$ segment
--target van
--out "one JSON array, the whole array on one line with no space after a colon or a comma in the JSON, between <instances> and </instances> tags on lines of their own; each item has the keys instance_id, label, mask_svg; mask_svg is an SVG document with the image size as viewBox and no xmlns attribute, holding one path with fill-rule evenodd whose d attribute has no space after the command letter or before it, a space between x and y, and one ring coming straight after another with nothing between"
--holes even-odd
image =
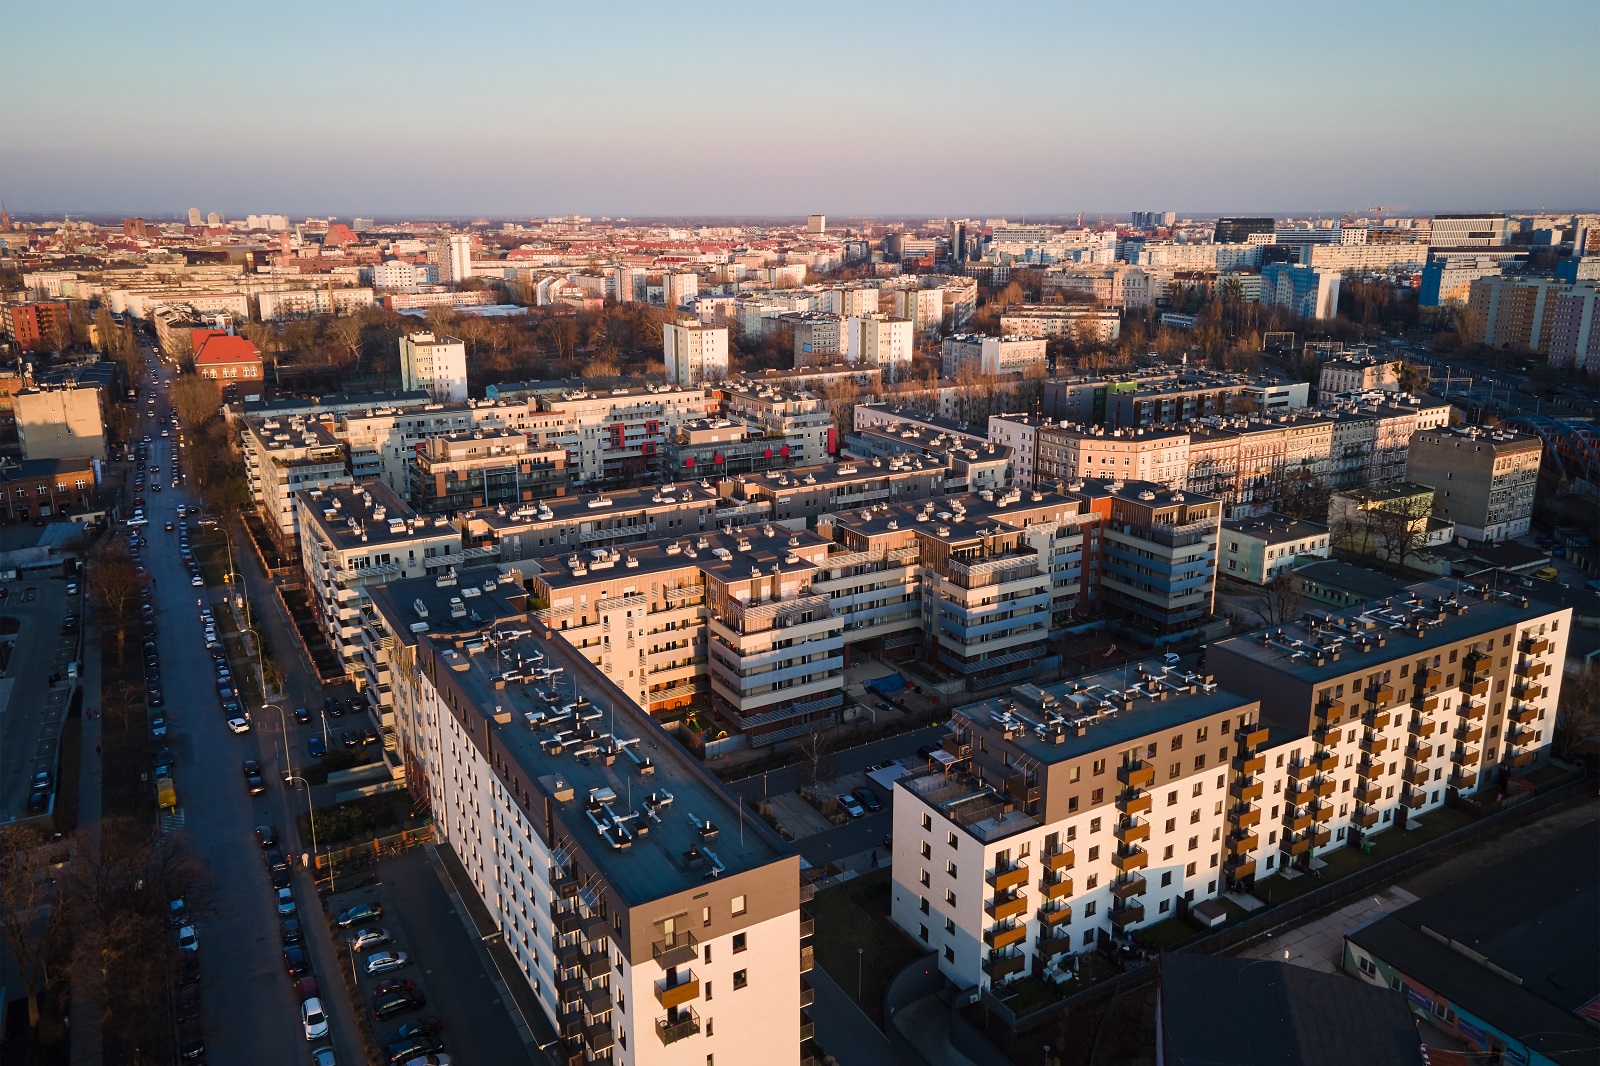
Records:
<instances>
[{"instance_id":1,"label":"van","mask_svg":"<svg viewBox=\"0 0 1600 1066\"><path fill-rule=\"evenodd\" d=\"M1552 581L1558 577L1559 572L1554 566L1547 566L1537 570L1533 573L1533 577L1541 580Z\"/></svg>"}]
</instances>

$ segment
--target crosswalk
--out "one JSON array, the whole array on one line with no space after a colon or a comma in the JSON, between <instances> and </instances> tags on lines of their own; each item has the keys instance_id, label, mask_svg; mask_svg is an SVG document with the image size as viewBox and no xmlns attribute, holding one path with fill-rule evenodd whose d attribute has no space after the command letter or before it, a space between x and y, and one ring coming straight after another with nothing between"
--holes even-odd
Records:
<instances>
[{"instance_id":1,"label":"crosswalk","mask_svg":"<svg viewBox=\"0 0 1600 1066\"><path fill-rule=\"evenodd\" d=\"M184 827L186 818L185 812L182 807L176 807L171 812L162 812L159 818L160 831L163 836L168 835Z\"/></svg>"}]
</instances>

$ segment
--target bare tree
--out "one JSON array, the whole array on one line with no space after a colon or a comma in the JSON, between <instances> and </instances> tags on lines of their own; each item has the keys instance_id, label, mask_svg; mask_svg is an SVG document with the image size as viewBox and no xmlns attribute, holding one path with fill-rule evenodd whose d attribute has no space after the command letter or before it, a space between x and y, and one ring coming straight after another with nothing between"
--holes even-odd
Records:
<instances>
[{"instance_id":1,"label":"bare tree","mask_svg":"<svg viewBox=\"0 0 1600 1066\"><path fill-rule=\"evenodd\" d=\"M796 747L802 758L802 765L808 785L814 788L822 782L832 776L834 764L834 742L823 729L820 722L810 732L795 740Z\"/></svg>"},{"instance_id":2,"label":"bare tree","mask_svg":"<svg viewBox=\"0 0 1600 1066\"><path fill-rule=\"evenodd\" d=\"M1298 617L1302 601L1302 597L1292 573L1286 571L1269 579L1257 589L1252 603L1265 624L1271 625L1286 622Z\"/></svg>"},{"instance_id":3,"label":"bare tree","mask_svg":"<svg viewBox=\"0 0 1600 1066\"><path fill-rule=\"evenodd\" d=\"M1409 560L1420 554L1425 546L1431 505L1426 497L1418 496L1389 501L1368 509L1384 560L1395 569L1405 569Z\"/></svg>"},{"instance_id":4,"label":"bare tree","mask_svg":"<svg viewBox=\"0 0 1600 1066\"><path fill-rule=\"evenodd\" d=\"M1600 731L1600 671L1592 668L1577 678L1568 680L1563 684L1552 733L1551 746L1554 753L1563 759L1574 760L1586 744L1593 743Z\"/></svg>"},{"instance_id":5,"label":"bare tree","mask_svg":"<svg viewBox=\"0 0 1600 1066\"><path fill-rule=\"evenodd\" d=\"M116 637L118 666L124 663L126 637L133 620L133 607L144 581L123 541L117 538L105 541L90 557L87 577L89 593L101 614L101 625L112 627Z\"/></svg>"},{"instance_id":6,"label":"bare tree","mask_svg":"<svg viewBox=\"0 0 1600 1066\"><path fill-rule=\"evenodd\" d=\"M221 400L219 391L213 381L195 374L187 374L178 376L171 391L171 398L174 410L186 426L191 428L205 425L218 415Z\"/></svg>"},{"instance_id":7,"label":"bare tree","mask_svg":"<svg viewBox=\"0 0 1600 1066\"><path fill-rule=\"evenodd\" d=\"M57 890L53 869L57 855L43 832L30 826L13 824L0 827L0 927L12 952L15 968L26 992L30 1028L40 1025L40 997L58 975L56 969L70 952L71 907Z\"/></svg>"}]
</instances>

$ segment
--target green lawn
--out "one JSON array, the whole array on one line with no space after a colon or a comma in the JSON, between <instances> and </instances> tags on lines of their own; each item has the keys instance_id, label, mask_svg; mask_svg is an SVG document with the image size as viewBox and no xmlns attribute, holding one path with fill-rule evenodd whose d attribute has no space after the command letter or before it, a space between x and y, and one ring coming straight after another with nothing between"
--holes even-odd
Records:
<instances>
[{"instance_id":1,"label":"green lawn","mask_svg":"<svg viewBox=\"0 0 1600 1066\"><path fill-rule=\"evenodd\" d=\"M1368 868L1375 863L1397 856L1405 851L1470 824L1476 820L1469 814L1451 807L1439 807L1416 819L1420 827L1411 831L1392 826L1369 839L1372 846L1370 853L1364 853L1359 847L1342 847L1318 856L1326 865L1321 879L1306 875L1290 881L1277 876L1257 885L1256 896L1269 904L1282 903L1304 894L1319 886Z\"/></svg>"},{"instance_id":2,"label":"green lawn","mask_svg":"<svg viewBox=\"0 0 1600 1066\"><path fill-rule=\"evenodd\" d=\"M815 920L815 961L849 996L856 997L859 967L861 1008L877 1025L883 1025L882 1006L887 983L903 968L927 952L898 929L889 918L891 882L891 870L882 869L818 892L806 908Z\"/></svg>"},{"instance_id":3,"label":"green lawn","mask_svg":"<svg viewBox=\"0 0 1600 1066\"><path fill-rule=\"evenodd\" d=\"M1566 776L1570 771L1563 768L1551 765L1545 765L1523 776L1537 788L1542 788Z\"/></svg>"},{"instance_id":4,"label":"green lawn","mask_svg":"<svg viewBox=\"0 0 1600 1066\"><path fill-rule=\"evenodd\" d=\"M1179 916L1173 916L1135 931L1135 940L1142 945L1151 949L1161 951L1170 951L1182 944L1201 935L1201 931L1186 919Z\"/></svg>"}]
</instances>

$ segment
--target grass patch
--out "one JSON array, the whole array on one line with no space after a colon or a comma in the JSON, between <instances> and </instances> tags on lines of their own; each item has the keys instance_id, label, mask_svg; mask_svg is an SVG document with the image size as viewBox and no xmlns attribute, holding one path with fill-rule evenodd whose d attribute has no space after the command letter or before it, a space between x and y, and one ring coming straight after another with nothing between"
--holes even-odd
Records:
<instances>
[{"instance_id":1,"label":"grass patch","mask_svg":"<svg viewBox=\"0 0 1600 1066\"><path fill-rule=\"evenodd\" d=\"M1343 876L1343 874L1334 874L1330 868L1325 879L1319 879L1308 874L1304 874L1292 879L1286 878L1280 873L1263 882L1257 881L1255 895L1268 905L1281 904L1302 896L1336 876ZM1332 868L1335 857L1353 849L1341 849L1322 857Z\"/></svg>"},{"instance_id":2,"label":"grass patch","mask_svg":"<svg viewBox=\"0 0 1600 1066\"><path fill-rule=\"evenodd\" d=\"M892 880L890 869L881 869L819 892L806 908L815 919L815 960L849 996L857 995L858 969L860 976L860 1007L877 1026L883 1026L883 1001L887 983L902 969L928 952L896 927L889 918ZM858 947L865 951L858 956Z\"/></svg>"},{"instance_id":3,"label":"grass patch","mask_svg":"<svg viewBox=\"0 0 1600 1066\"><path fill-rule=\"evenodd\" d=\"M1199 936L1201 931L1183 917L1174 916L1135 931L1135 940L1143 946L1158 951L1170 951L1182 944Z\"/></svg>"},{"instance_id":4,"label":"grass patch","mask_svg":"<svg viewBox=\"0 0 1600 1066\"><path fill-rule=\"evenodd\" d=\"M409 827L415 806L410 795L403 791L392 791L348 802L316 809L316 839L319 847L361 841ZM297 828L303 841L310 842L310 824L305 814L296 817Z\"/></svg>"},{"instance_id":5,"label":"grass patch","mask_svg":"<svg viewBox=\"0 0 1600 1066\"><path fill-rule=\"evenodd\" d=\"M1417 818L1418 828L1409 830L1392 825L1381 833L1369 837L1370 854L1355 846L1342 847L1318 856L1326 864L1320 879L1309 875L1289 881L1277 876L1257 886L1256 896L1269 904L1282 903L1306 893L1317 887L1369 868L1374 864L1399 855L1412 848L1474 823L1477 819L1467 812L1446 806L1441 806Z\"/></svg>"},{"instance_id":6,"label":"grass patch","mask_svg":"<svg viewBox=\"0 0 1600 1066\"><path fill-rule=\"evenodd\" d=\"M1572 771L1548 764L1522 776L1537 788L1542 788L1565 778Z\"/></svg>"}]
</instances>

